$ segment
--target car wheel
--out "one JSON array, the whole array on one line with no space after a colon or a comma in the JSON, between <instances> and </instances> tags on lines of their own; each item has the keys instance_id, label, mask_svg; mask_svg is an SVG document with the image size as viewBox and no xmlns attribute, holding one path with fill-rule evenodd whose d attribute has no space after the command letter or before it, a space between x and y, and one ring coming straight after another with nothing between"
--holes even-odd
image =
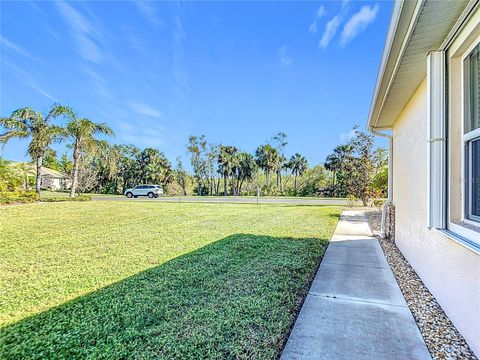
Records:
<instances>
[{"instance_id":1,"label":"car wheel","mask_svg":"<svg viewBox=\"0 0 480 360\"><path fill-rule=\"evenodd\" d=\"M133 196L134 195L130 192L129 192L126 194L127 198L132 198Z\"/></svg>"},{"instance_id":2,"label":"car wheel","mask_svg":"<svg viewBox=\"0 0 480 360\"><path fill-rule=\"evenodd\" d=\"M137 198L138 196L133 195L135 196L132 197Z\"/></svg>"},{"instance_id":3,"label":"car wheel","mask_svg":"<svg viewBox=\"0 0 480 360\"><path fill-rule=\"evenodd\" d=\"M154 196L155 195L151 192L149 192L148 195L149 198L153 198Z\"/></svg>"}]
</instances>

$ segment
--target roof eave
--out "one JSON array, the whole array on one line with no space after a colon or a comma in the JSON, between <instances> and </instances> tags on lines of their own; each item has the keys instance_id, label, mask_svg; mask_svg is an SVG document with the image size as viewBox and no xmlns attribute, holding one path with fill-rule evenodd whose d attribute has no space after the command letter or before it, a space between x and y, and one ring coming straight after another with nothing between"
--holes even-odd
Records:
<instances>
[{"instance_id":1,"label":"roof eave","mask_svg":"<svg viewBox=\"0 0 480 360\"><path fill-rule=\"evenodd\" d=\"M389 28L382 55L382 60L379 69L373 98L371 104L367 125L369 129L376 130L386 130L390 128L393 123L389 126L377 126L379 116L393 79L396 73L396 69L404 52L406 44L412 32L419 15L419 11L425 0L416 0L414 1L396 1L393 8Z\"/></svg>"}]
</instances>

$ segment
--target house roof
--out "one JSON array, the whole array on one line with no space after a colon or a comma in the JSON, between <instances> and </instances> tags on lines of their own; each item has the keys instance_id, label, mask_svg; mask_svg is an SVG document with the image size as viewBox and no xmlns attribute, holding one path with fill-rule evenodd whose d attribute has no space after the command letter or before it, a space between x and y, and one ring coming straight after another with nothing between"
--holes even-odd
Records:
<instances>
[{"instance_id":1,"label":"house roof","mask_svg":"<svg viewBox=\"0 0 480 360\"><path fill-rule=\"evenodd\" d=\"M368 122L368 128L380 130L391 128L391 127L426 76L426 58L429 52L442 49L472 9L478 5L479 0L460 0L452 1L422 0L400 1L396 0L391 19L370 111Z\"/></svg>"},{"instance_id":2,"label":"house roof","mask_svg":"<svg viewBox=\"0 0 480 360\"><path fill-rule=\"evenodd\" d=\"M42 177L58 178L63 179L67 179L70 178L66 175L58 171L45 167L41 167L40 173Z\"/></svg>"}]
</instances>

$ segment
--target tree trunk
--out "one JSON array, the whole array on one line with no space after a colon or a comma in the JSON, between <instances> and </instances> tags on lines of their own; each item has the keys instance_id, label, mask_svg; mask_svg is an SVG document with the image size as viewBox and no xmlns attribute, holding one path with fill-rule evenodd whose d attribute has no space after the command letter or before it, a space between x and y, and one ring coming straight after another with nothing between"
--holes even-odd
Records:
<instances>
[{"instance_id":1,"label":"tree trunk","mask_svg":"<svg viewBox=\"0 0 480 360\"><path fill-rule=\"evenodd\" d=\"M77 144L74 149L73 159L74 161L71 190L70 193L70 197L75 197L78 183L79 160L79 150Z\"/></svg>"},{"instance_id":2,"label":"tree trunk","mask_svg":"<svg viewBox=\"0 0 480 360\"><path fill-rule=\"evenodd\" d=\"M234 176L232 176L232 194L236 196L237 194L238 196L238 180L237 182Z\"/></svg>"},{"instance_id":3,"label":"tree trunk","mask_svg":"<svg viewBox=\"0 0 480 360\"><path fill-rule=\"evenodd\" d=\"M336 191L336 169L334 169L333 172L333 197L335 197Z\"/></svg>"},{"instance_id":4,"label":"tree trunk","mask_svg":"<svg viewBox=\"0 0 480 360\"><path fill-rule=\"evenodd\" d=\"M227 196L227 177L225 172L224 175L224 196Z\"/></svg>"},{"instance_id":5,"label":"tree trunk","mask_svg":"<svg viewBox=\"0 0 480 360\"><path fill-rule=\"evenodd\" d=\"M295 171L294 180L294 187L295 195L297 195L297 174Z\"/></svg>"},{"instance_id":6,"label":"tree trunk","mask_svg":"<svg viewBox=\"0 0 480 360\"><path fill-rule=\"evenodd\" d=\"M280 169L278 174L279 178L279 184L280 192L283 192L282 180L282 176L281 171Z\"/></svg>"},{"instance_id":7,"label":"tree trunk","mask_svg":"<svg viewBox=\"0 0 480 360\"><path fill-rule=\"evenodd\" d=\"M268 170L266 171L265 172L266 180L266 184L267 188L269 187L270 183L270 174Z\"/></svg>"},{"instance_id":8,"label":"tree trunk","mask_svg":"<svg viewBox=\"0 0 480 360\"><path fill-rule=\"evenodd\" d=\"M42 156L37 156L36 161L36 193L39 194L40 194L41 188L41 172L42 160Z\"/></svg>"}]
</instances>

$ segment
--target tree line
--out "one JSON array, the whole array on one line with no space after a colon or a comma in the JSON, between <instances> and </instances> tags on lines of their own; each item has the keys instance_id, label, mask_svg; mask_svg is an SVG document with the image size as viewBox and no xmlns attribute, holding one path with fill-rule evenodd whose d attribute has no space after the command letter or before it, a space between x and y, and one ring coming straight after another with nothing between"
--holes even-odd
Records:
<instances>
[{"instance_id":1,"label":"tree line","mask_svg":"<svg viewBox=\"0 0 480 360\"><path fill-rule=\"evenodd\" d=\"M282 132L275 133L271 139L258 146L253 154L231 145L209 143L204 135L191 135L186 145L186 152L190 161L192 174L185 170L182 157L177 157L174 167L160 150L152 148L141 149L133 145L111 144L103 138L114 136L113 130L104 123L97 123L79 116L72 108L55 104L45 115L30 108L23 108L15 111L8 117L0 118L0 142L4 144L13 138L31 138L27 151L34 164L34 170L21 165L16 167L17 181L25 189L32 185L30 180L34 171L36 191L40 192L40 170L42 166L61 171L71 177L70 195L75 196L78 192L124 193L127 188L143 183L151 183L163 185L165 193L187 195L255 195L260 191L262 195L290 196L332 196L339 197L354 196L366 203L371 197L384 196L386 189L386 151L382 148L374 149L373 137L355 127L353 137L346 144L338 145L326 159L325 163L310 167L305 156L297 153L287 157L288 135ZM0 190L8 188L5 184L16 177L6 170L5 161L0 160ZM67 152L58 157L51 145L63 141L67 142Z\"/></svg>"},{"instance_id":2,"label":"tree line","mask_svg":"<svg viewBox=\"0 0 480 360\"><path fill-rule=\"evenodd\" d=\"M230 195L253 194L260 189L262 193L276 195L295 195L299 194L298 177L303 175L308 168L308 162L303 155L296 153L288 159L285 155L285 148L287 144L287 134L280 132L273 136L271 140L265 144L259 146L253 154L239 150L236 146L208 143L204 135L198 136L190 135L187 147L193 172L193 179L195 183L194 191L198 195ZM294 178L292 186L286 186L282 179L289 175ZM275 176L275 183L272 183L272 176Z\"/></svg>"}]
</instances>

